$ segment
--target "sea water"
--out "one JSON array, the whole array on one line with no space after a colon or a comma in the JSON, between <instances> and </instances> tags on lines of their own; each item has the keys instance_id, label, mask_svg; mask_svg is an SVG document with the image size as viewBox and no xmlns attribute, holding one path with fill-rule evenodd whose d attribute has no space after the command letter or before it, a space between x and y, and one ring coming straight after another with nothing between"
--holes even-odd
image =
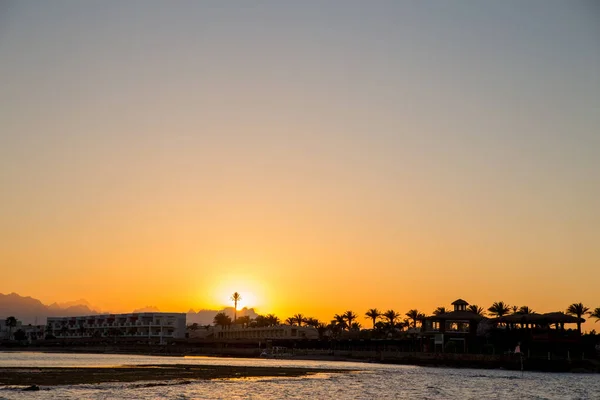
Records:
<instances>
[{"instance_id":1,"label":"sea water","mask_svg":"<svg viewBox=\"0 0 600 400\"><path fill-rule=\"evenodd\" d=\"M183 384L175 381L154 382L114 383L44 387L39 392L25 392L12 388L0 388L0 399L272 399L600 399L600 374L550 373L468 369L437 368L369 363L337 362L296 360L250 359L196 357L165 357L97 354L72 354L17 352L0 352L0 367L40 367L44 366L69 367L134 365L149 364L192 364L209 365L307 367L331 369L348 369L346 373L323 373L301 377L272 377L241 379L223 379L207 381L194 381Z\"/></svg>"}]
</instances>

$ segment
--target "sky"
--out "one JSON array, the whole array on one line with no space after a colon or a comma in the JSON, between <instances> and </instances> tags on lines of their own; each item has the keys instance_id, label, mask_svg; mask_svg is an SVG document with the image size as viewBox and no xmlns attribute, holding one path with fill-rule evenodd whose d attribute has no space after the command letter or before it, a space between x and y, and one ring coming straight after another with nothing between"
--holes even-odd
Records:
<instances>
[{"instance_id":1,"label":"sky","mask_svg":"<svg viewBox=\"0 0 600 400\"><path fill-rule=\"evenodd\" d=\"M0 13L0 292L33 296L47 303L82 298L106 310L125 311L151 304L165 311L223 307L236 290L246 299L240 304L285 317L299 312L328 321L333 314L351 310L361 315L369 308L430 311L460 298L487 308L494 300L529 306L540 312L563 310L574 301L600 308L600 24L600 6L594 1L326 1L107 1L101 2L1 0Z\"/></svg>"}]
</instances>

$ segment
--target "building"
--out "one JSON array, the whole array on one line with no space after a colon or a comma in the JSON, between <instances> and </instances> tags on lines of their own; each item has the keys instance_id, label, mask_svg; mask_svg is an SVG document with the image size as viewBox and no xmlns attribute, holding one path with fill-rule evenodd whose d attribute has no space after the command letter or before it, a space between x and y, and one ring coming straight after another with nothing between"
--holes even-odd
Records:
<instances>
[{"instance_id":1,"label":"building","mask_svg":"<svg viewBox=\"0 0 600 400\"><path fill-rule=\"evenodd\" d=\"M426 338L425 345L426 351L434 351L439 350L443 351L451 344L455 351L467 352L468 342L473 340L477 335L478 324L486 318L473 312L467 311L467 307L469 303L462 299L458 299L452 303L455 310L427 317L423 320L422 335Z\"/></svg>"},{"instance_id":2,"label":"building","mask_svg":"<svg viewBox=\"0 0 600 400\"><path fill-rule=\"evenodd\" d=\"M109 314L71 317L47 317L47 332L57 338L73 339L110 337L111 338L125 338L163 342L164 340L185 338L186 328L186 313L167 313L154 312L150 313Z\"/></svg>"},{"instance_id":3,"label":"building","mask_svg":"<svg viewBox=\"0 0 600 400\"><path fill-rule=\"evenodd\" d=\"M319 339L318 331L314 328L308 327L302 327L287 325L280 325L268 327L243 327L239 325L232 325L224 327L217 326L190 332L190 338L203 338L221 340L255 340L255 341L279 339Z\"/></svg>"}]
</instances>

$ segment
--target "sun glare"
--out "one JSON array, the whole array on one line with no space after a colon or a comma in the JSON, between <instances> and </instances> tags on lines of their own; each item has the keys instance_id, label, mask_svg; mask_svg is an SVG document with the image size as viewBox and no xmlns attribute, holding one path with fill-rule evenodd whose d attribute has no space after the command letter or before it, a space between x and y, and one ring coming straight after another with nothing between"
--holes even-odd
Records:
<instances>
[{"instance_id":1,"label":"sun glare","mask_svg":"<svg viewBox=\"0 0 600 400\"><path fill-rule=\"evenodd\" d=\"M234 292L238 292L241 297L237 304L237 310L241 310L245 307L254 308L265 306L264 302L268 296L262 283L252 278L236 276L237 277L226 276L222 276L218 283L213 286L212 291L212 296L213 301L217 307L233 307L235 302L231 299Z\"/></svg>"}]
</instances>

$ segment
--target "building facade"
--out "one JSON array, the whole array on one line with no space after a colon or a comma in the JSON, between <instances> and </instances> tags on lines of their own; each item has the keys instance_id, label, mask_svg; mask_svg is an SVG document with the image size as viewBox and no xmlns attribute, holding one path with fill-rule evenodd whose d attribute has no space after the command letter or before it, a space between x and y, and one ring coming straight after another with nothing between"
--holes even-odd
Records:
<instances>
[{"instance_id":1,"label":"building facade","mask_svg":"<svg viewBox=\"0 0 600 400\"><path fill-rule=\"evenodd\" d=\"M47 317L47 333L57 338L100 338L104 337L117 338L128 338L163 342L164 340L185 338L186 328L186 313L163 313L150 313L109 314L71 317Z\"/></svg>"},{"instance_id":2,"label":"building facade","mask_svg":"<svg viewBox=\"0 0 600 400\"><path fill-rule=\"evenodd\" d=\"M314 328L308 327L302 327L286 325L282 325L267 327L244 327L237 325L231 325L225 327L217 326L211 327L207 330L203 329L194 332L190 332L190 338L199 338L243 340L254 340L258 341L262 340L281 339L319 339L318 331Z\"/></svg>"}]
</instances>

